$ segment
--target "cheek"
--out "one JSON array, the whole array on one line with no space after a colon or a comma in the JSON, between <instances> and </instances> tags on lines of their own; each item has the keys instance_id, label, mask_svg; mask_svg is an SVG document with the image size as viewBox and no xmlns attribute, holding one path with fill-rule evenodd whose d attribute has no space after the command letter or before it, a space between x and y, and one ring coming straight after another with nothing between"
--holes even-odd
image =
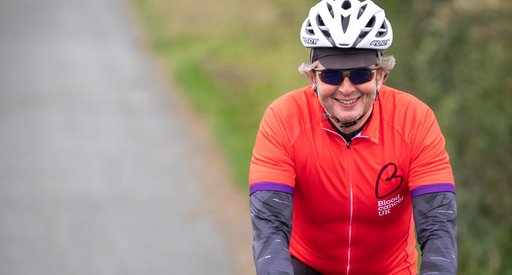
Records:
<instances>
[{"instance_id":1,"label":"cheek","mask_svg":"<svg viewBox=\"0 0 512 275\"><path fill-rule=\"evenodd\" d=\"M318 95L320 98L324 98L332 96L337 90L337 86L321 85L319 86L318 87Z\"/></svg>"},{"instance_id":2,"label":"cheek","mask_svg":"<svg viewBox=\"0 0 512 275\"><path fill-rule=\"evenodd\" d=\"M370 81L372 82L366 83L360 87L360 89L361 93L366 95L369 97L373 96L375 94L376 88L376 82L374 81Z\"/></svg>"},{"instance_id":3,"label":"cheek","mask_svg":"<svg viewBox=\"0 0 512 275\"><path fill-rule=\"evenodd\" d=\"M332 93L327 93L324 91L319 91L318 96L318 98L322 105L325 107L331 103L328 103L332 101Z\"/></svg>"},{"instance_id":4,"label":"cheek","mask_svg":"<svg viewBox=\"0 0 512 275\"><path fill-rule=\"evenodd\" d=\"M370 93L374 91L375 91L375 89L377 82L375 79L372 80L366 83L360 85L360 89L364 91L364 93Z\"/></svg>"}]
</instances>

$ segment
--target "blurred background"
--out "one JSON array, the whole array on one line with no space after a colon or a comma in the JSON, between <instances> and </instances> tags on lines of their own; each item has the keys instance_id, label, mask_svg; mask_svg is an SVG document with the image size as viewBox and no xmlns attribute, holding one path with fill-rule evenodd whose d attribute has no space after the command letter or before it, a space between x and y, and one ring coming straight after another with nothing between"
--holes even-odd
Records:
<instances>
[{"instance_id":1,"label":"blurred background","mask_svg":"<svg viewBox=\"0 0 512 275\"><path fill-rule=\"evenodd\" d=\"M512 253L512 198L512 171L510 164L512 160L512 88L511 64L512 24L512 2L505 0L441 0L423 1L375 0L377 4L385 9L394 30L394 44L388 52L396 57L397 64L386 84L410 92L430 105L436 114L445 135L456 178L458 200L459 274L512 274L512 262L507 259ZM308 54L299 41L299 29L309 9L317 1L305 0L269 0L247 1L225 0L201 3L185 0L131 0L148 30L152 48L167 65L170 77L176 79L195 109L208 124L225 155L239 188L246 191L247 172L253 141L261 115L268 103L285 92L308 84L306 79L297 73L298 64L307 61Z\"/></svg>"},{"instance_id":2,"label":"blurred background","mask_svg":"<svg viewBox=\"0 0 512 275\"><path fill-rule=\"evenodd\" d=\"M236 188L224 166L224 158L216 148L206 127L190 108L178 88L164 72L162 64L148 49L146 32L135 15L134 4L124 0L0 0L0 275L37 275L188 274L253 274L250 225L247 195Z\"/></svg>"},{"instance_id":3,"label":"blurred background","mask_svg":"<svg viewBox=\"0 0 512 275\"><path fill-rule=\"evenodd\" d=\"M283 93L309 84L297 71L297 67L308 59L308 52L299 42L299 29L309 9L316 0L226 0L210 1L170 0L0 0L0 274L253 274L247 194L247 173L253 143L260 119L266 106ZM512 108L511 46L512 40L512 2L508 0L375 0L386 12L394 30L394 44L388 52L396 57L397 64L386 84L413 94L429 104L436 114L446 139L457 182L460 274L512 274L512 218L512 168Z\"/></svg>"}]
</instances>

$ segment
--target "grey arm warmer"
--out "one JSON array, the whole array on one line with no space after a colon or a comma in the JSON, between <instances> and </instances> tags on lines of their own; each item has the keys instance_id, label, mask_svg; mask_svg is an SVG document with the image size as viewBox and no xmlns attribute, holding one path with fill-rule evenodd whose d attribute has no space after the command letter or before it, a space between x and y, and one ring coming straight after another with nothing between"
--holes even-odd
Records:
<instances>
[{"instance_id":1,"label":"grey arm warmer","mask_svg":"<svg viewBox=\"0 0 512 275\"><path fill-rule=\"evenodd\" d=\"M250 197L250 204L251 218L253 229L253 254L256 267L256 271L258 275L269 274L275 275L293 274L289 251L289 246L292 222L293 204L292 206L293 199L292 195L286 193L271 191L259 191L254 193Z\"/></svg>"},{"instance_id":2,"label":"grey arm warmer","mask_svg":"<svg viewBox=\"0 0 512 275\"><path fill-rule=\"evenodd\" d=\"M414 218L415 222L418 240L422 253L422 259L420 273L422 275L447 274L456 274L457 266L456 215L457 217L455 194L450 192L441 192L422 195L414 198L413 199Z\"/></svg>"}]
</instances>

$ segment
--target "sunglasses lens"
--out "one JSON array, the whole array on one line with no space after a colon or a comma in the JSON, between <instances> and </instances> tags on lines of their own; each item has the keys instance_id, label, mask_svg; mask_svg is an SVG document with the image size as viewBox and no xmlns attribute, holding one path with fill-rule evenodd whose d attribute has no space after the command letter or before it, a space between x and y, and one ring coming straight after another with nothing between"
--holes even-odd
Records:
<instances>
[{"instance_id":1,"label":"sunglasses lens","mask_svg":"<svg viewBox=\"0 0 512 275\"><path fill-rule=\"evenodd\" d=\"M343 71L337 70L322 70L320 74L320 80L325 83L331 85L337 85L341 84L343 77Z\"/></svg>"},{"instance_id":2,"label":"sunglasses lens","mask_svg":"<svg viewBox=\"0 0 512 275\"><path fill-rule=\"evenodd\" d=\"M369 81L373 78L373 71L370 69L358 69L350 72L350 76L349 77L352 83L355 84L361 84L365 83Z\"/></svg>"},{"instance_id":3,"label":"sunglasses lens","mask_svg":"<svg viewBox=\"0 0 512 275\"><path fill-rule=\"evenodd\" d=\"M369 69L359 69L343 71L344 70L333 70L327 69L321 71L320 76L321 81L327 84L332 85L340 85L342 82L345 74L347 74L351 82L356 85L365 83L369 81L373 78L373 70Z\"/></svg>"}]
</instances>

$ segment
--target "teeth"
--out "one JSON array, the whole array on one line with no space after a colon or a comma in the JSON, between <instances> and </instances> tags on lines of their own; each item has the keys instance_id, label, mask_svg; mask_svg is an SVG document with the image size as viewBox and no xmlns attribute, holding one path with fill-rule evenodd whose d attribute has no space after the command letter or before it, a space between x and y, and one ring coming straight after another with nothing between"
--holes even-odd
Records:
<instances>
[{"instance_id":1,"label":"teeth","mask_svg":"<svg viewBox=\"0 0 512 275\"><path fill-rule=\"evenodd\" d=\"M338 99L336 100L343 104L349 105L355 103L357 99L349 100L344 100Z\"/></svg>"}]
</instances>

